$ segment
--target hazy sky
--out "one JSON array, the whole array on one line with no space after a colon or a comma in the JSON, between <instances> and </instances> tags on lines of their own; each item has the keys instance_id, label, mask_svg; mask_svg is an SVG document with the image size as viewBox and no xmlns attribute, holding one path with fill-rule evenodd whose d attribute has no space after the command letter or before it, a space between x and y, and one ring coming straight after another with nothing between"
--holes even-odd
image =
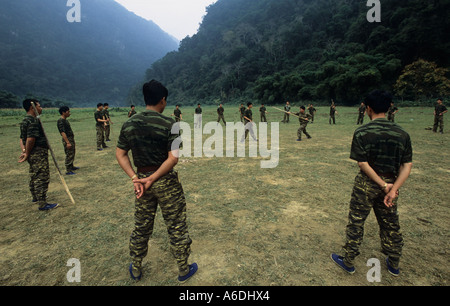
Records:
<instances>
[{"instance_id":1,"label":"hazy sky","mask_svg":"<svg viewBox=\"0 0 450 306\"><path fill-rule=\"evenodd\" d=\"M202 18L206 13L206 7L218 0L114 0L116 1L137 15L154 22L166 32L178 39L181 40L187 36L191 36L196 33L202 20Z\"/></svg>"}]
</instances>

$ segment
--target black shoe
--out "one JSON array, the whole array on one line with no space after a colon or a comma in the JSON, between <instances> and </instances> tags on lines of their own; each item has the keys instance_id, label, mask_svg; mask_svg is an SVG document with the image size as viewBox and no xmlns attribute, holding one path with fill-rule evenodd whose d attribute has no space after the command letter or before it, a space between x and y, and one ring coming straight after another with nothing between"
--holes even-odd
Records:
<instances>
[{"instance_id":1,"label":"black shoe","mask_svg":"<svg viewBox=\"0 0 450 306\"><path fill-rule=\"evenodd\" d=\"M75 171L81 169L78 167L72 167L72 171Z\"/></svg>"}]
</instances>

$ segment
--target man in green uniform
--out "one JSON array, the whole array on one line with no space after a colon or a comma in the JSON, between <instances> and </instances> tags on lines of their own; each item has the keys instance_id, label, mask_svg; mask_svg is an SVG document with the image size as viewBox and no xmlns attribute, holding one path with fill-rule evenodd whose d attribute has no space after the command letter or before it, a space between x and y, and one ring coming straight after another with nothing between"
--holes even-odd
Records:
<instances>
[{"instance_id":1,"label":"man in green uniform","mask_svg":"<svg viewBox=\"0 0 450 306\"><path fill-rule=\"evenodd\" d=\"M380 228L381 248L383 253L387 255L386 262L388 270L394 276L399 276L399 263L402 252L403 240L400 230L399 219L397 208L398 191L410 175L412 164L412 148L409 134L399 126L385 118L385 114L388 110L393 97L388 93L377 90L370 93L365 100L368 116L373 121L355 130L353 139L350 158L358 162L360 172L356 177L350 204L349 220L346 231L346 242L343 248L343 255L331 254L332 260L348 273L355 273L354 260L360 254L359 249L363 239L364 225L366 219L373 207Z\"/></svg>"},{"instance_id":2,"label":"man in green uniform","mask_svg":"<svg viewBox=\"0 0 450 306\"><path fill-rule=\"evenodd\" d=\"M185 196L177 172L173 169L178 162L179 147L176 146L178 135L170 133L175 122L172 118L162 115L167 103L168 90L160 83L153 80L143 85L143 90L146 107L145 111L132 117L123 126L118 141L116 152L116 157L120 166L133 181L135 191L137 198L135 202L135 228L131 235L130 242L130 254L132 262L129 268L130 276L137 281L142 277L142 262L148 251L148 245L149 239L152 234L156 212L159 205L168 230L170 245L170 249L176 260L179 272L178 281L183 282L195 274L198 268L197 264L188 265L188 259L191 251L190 246L192 242L188 232ZM133 170L128 153L131 149L134 163L137 168L137 172Z\"/></svg>"},{"instance_id":3,"label":"man in green uniform","mask_svg":"<svg viewBox=\"0 0 450 306\"><path fill-rule=\"evenodd\" d=\"M243 103L242 102L239 108L240 117L240 121L243 122L244 122L244 114L246 109Z\"/></svg>"},{"instance_id":4,"label":"man in green uniform","mask_svg":"<svg viewBox=\"0 0 450 306\"><path fill-rule=\"evenodd\" d=\"M57 121L57 127L62 137L62 140L66 156L65 163L66 171L66 175L72 175L76 174L73 171L80 169L74 166L75 152L76 154L74 135L70 124L67 119L71 115L69 107L64 106L59 109L59 113L61 114L61 118Z\"/></svg>"},{"instance_id":5,"label":"man in green uniform","mask_svg":"<svg viewBox=\"0 0 450 306\"><path fill-rule=\"evenodd\" d=\"M448 112L447 108L443 105L443 103L442 99L438 99L437 102L434 113L434 121L433 132L437 132L438 127L440 126L440 133L443 134L444 124L444 114Z\"/></svg>"},{"instance_id":6,"label":"man in green uniform","mask_svg":"<svg viewBox=\"0 0 450 306\"><path fill-rule=\"evenodd\" d=\"M182 113L180 109L179 110L179 105L176 105L176 107L172 116L173 116L175 117L175 121L178 122L182 121Z\"/></svg>"},{"instance_id":7,"label":"man in green uniform","mask_svg":"<svg viewBox=\"0 0 450 306\"><path fill-rule=\"evenodd\" d=\"M105 145L104 127L107 120L105 118L104 120L103 111L103 105L104 104L101 103L97 104L97 109L95 113L94 112L94 116L96 123L97 144L97 150L102 152L103 148L107 148L106 143Z\"/></svg>"},{"instance_id":8,"label":"man in green uniform","mask_svg":"<svg viewBox=\"0 0 450 306\"><path fill-rule=\"evenodd\" d=\"M226 122L224 118L224 109L222 104L220 104L217 110L218 115L218 119L217 122L219 123L221 119L226 126Z\"/></svg>"},{"instance_id":9,"label":"man in green uniform","mask_svg":"<svg viewBox=\"0 0 450 306\"><path fill-rule=\"evenodd\" d=\"M108 103L104 103L103 108L103 117L106 121L104 127L105 135L104 133L105 141L108 142L110 141L110 133L112 121L109 113L109 105Z\"/></svg>"},{"instance_id":10,"label":"man in green uniform","mask_svg":"<svg viewBox=\"0 0 450 306\"><path fill-rule=\"evenodd\" d=\"M261 103L261 106L259 110L260 112L260 118L261 122L267 122L266 114L268 113L266 108L263 103L262 105Z\"/></svg>"},{"instance_id":11,"label":"man in green uniform","mask_svg":"<svg viewBox=\"0 0 450 306\"><path fill-rule=\"evenodd\" d=\"M300 108L300 112L293 114L299 117L300 127L297 132L297 137L298 135L297 141L302 141L302 134L305 134L309 140L310 139L312 138L308 132L307 133L306 128L311 119L311 115L307 114L306 114L305 110L306 110L305 106L301 106Z\"/></svg>"},{"instance_id":12,"label":"man in green uniform","mask_svg":"<svg viewBox=\"0 0 450 306\"><path fill-rule=\"evenodd\" d=\"M252 139L256 141L257 141L257 139L254 133L253 128L253 124L252 109L253 105L250 101L247 105L247 108L245 112L244 113L244 117L245 133L242 138L240 142L244 142L250 132Z\"/></svg>"},{"instance_id":13,"label":"man in green uniform","mask_svg":"<svg viewBox=\"0 0 450 306\"><path fill-rule=\"evenodd\" d=\"M194 128L201 128L202 126L202 111L201 104L198 104L196 110L195 108L194 117Z\"/></svg>"},{"instance_id":14,"label":"man in green uniform","mask_svg":"<svg viewBox=\"0 0 450 306\"><path fill-rule=\"evenodd\" d=\"M135 105L131 105L131 109L128 114L128 118L130 118L137 113L135 110Z\"/></svg>"},{"instance_id":15,"label":"man in green uniform","mask_svg":"<svg viewBox=\"0 0 450 306\"><path fill-rule=\"evenodd\" d=\"M336 124L335 117L335 115L337 112L335 103L332 99L332 103L330 107L330 114L329 123L331 126L331 123Z\"/></svg>"},{"instance_id":16,"label":"man in green uniform","mask_svg":"<svg viewBox=\"0 0 450 306\"><path fill-rule=\"evenodd\" d=\"M58 204L51 204L47 203L47 193L50 180L50 174L48 156L48 144L42 127L31 104L33 101L40 116L42 112L42 109L38 101L28 99L23 102L23 106L27 114L20 125L20 144L22 152L18 162L21 163L28 161L30 168L29 167L30 181L29 186L33 201L38 203L38 209L41 211L46 211L58 207Z\"/></svg>"},{"instance_id":17,"label":"man in green uniform","mask_svg":"<svg viewBox=\"0 0 450 306\"><path fill-rule=\"evenodd\" d=\"M311 116L311 123L315 122L314 121L314 118L316 113L316 109L314 108L313 104L310 104L308 108L309 113Z\"/></svg>"},{"instance_id":18,"label":"man in green uniform","mask_svg":"<svg viewBox=\"0 0 450 306\"><path fill-rule=\"evenodd\" d=\"M361 124L362 125L364 121L364 119L366 112L366 107L364 103L365 102L362 102L358 110L358 114L357 125Z\"/></svg>"},{"instance_id":19,"label":"man in green uniform","mask_svg":"<svg viewBox=\"0 0 450 306\"><path fill-rule=\"evenodd\" d=\"M388 112L387 113L389 122L390 121L395 122L395 116L398 111L398 110L397 106L396 108L393 102L390 105Z\"/></svg>"},{"instance_id":20,"label":"man in green uniform","mask_svg":"<svg viewBox=\"0 0 450 306\"><path fill-rule=\"evenodd\" d=\"M284 116L284 120L283 118L282 123L289 123L290 116L289 113L291 109L290 102L286 102L286 105L284 107L284 112L285 110Z\"/></svg>"}]
</instances>

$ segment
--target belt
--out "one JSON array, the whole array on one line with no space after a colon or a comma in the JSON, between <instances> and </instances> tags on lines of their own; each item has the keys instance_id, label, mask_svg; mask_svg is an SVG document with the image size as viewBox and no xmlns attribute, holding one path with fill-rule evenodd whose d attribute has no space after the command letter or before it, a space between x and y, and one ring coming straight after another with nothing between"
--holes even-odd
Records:
<instances>
[{"instance_id":1,"label":"belt","mask_svg":"<svg viewBox=\"0 0 450 306\"><path fill-rule=\"evenodd\" d=\"M138 172L141 173L145 173L157 171L160 167L161 166L149 166L147 167L142 167L137 169Z\"/></svg>"},{"instance_id":2,"label":"belt","mask_svg":"<svg viewBox=\"0 0 450 306\"><path fill-rule=\"evenodd\" d=\"M394 179L398 178L397 177L395 174L391 173L378 173L379 176L382 177Z\"/></svg>"}]
</instances>

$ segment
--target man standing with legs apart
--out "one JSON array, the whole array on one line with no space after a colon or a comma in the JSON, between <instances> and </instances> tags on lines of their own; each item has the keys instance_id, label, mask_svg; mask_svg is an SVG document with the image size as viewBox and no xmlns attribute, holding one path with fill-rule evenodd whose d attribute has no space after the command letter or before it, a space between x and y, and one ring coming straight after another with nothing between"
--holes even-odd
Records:
<instances>
[{"instance_id":1,"label":"man standing with legs apart","mask_svg":"<svg viewBox=\"0 0 450 306\"><path fill-rule=\"evenodd\" d=\"M190 246L192 242L188 232L185 196L177 172L173 169L178 162L179 148L172 148L172 144L180 136L171 133L172 127L175 123L173 119L162 115L167 103L168 90L160 83L154 80L143 85L143 90L146 107L145 111L130 118L123 126L118 141L116 152L116 157L120 166L133 181L135 191L137 198L135 204L135 227L130 239L130 254L132 262L129 267L130 276L135 280L140 280L142 275L142 262L148 251L148 243L153 231L153 227L157 209L159 205L168 230L170 245L170 249L176 260L179 271L178 281L184 282L194 275L198 268L196 263L188 266L188 259L191 251ZM137 173L133 170L128 153L131 149L134 163L137 168Z\"/></svg>"},{"instance_id":2,"label":"man standing with legs apart","mask_svg":"<svg viewBox=\"0 0 450 306\"><path fill-rule=\"evenodd\" d=\"M346 231L346 242L343 248L344 254L340 256L336 254L331 255L332 260L348 273L355 273L354 260L360 254L359 249L363 239L364 225L366 219L373 207L379 226L382 252L387 256L386 260L388 271L395 276L399 276L399 263L402 252L403 240L400 230L399 219L397 208L398 191L409 177L412 166L412 148L409 134L398 125L385 119L385 114L389 109L392 97L389 93L377 90L368 95L365 101L368 116L372 121L356 130L353 139L350 158L358 162L361 171L356 177L350 204L349 220Z\"/></svg>"},{"instance_id":3,"label":"man standing with legs apart","mask_svg":"<svg viewBox=\"0 0 450 306\"><path fill-rule=\"evenodd\" d=\"M440 127L440 133L443 134L444 124L444 114L448 112L447 108L443 105L443 103L442 99L438 99L437 102L434 113L435 118L434 121L433 132L437 132L439 125Z\"/></svg>"}]
</instances>

